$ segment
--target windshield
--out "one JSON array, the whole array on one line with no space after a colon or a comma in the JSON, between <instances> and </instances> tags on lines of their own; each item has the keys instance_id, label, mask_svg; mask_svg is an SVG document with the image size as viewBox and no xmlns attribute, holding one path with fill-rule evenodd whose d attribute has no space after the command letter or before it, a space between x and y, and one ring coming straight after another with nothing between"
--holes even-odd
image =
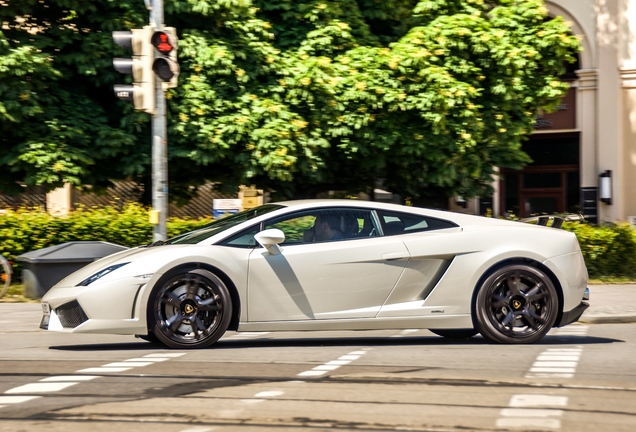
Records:
<instances>
[{"instance_id":1,"label":"windshield","mask_svg":"<svg viewBox=\"0 0 636 432\"><path fill-rule=\"evenodd\" d=\"M217 221L215 221L199 229L185 233L167 240L163 244L196 244L210 237L244 222L259 216L273 211L284 207L283 206L272 204L267 204L255 208L249 209L233 215L225 217Z\"/></svg>"}]
</instances>

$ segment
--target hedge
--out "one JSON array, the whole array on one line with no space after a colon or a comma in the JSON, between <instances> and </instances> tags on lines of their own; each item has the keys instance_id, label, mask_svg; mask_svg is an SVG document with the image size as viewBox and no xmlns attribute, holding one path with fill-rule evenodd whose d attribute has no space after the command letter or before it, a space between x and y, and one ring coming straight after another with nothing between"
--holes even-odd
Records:
<instances>
[{"instance_id":1,"label":"hedge","mask_svg":"<svg viewBox=\"0 0 636 432\"><path fill-rule=\"evenodd\" d=\"M583 223L565 223L564 228L576 234L591 278L596 279L619 278L636 279L636 232L628 223L611 224L600 226L594 226Z\"/></svg>"},{"instance_id":2,"label":"hedge","mask_svg":"<svg viewBox=\"0 0 636 432\"><path fill-rule=\"evenodd\" d=\"M65 216L52 216L43 210L27 209L9 210L0 215L0 252L4 257L13 262L14 270L19 271L20 265L14 260L18 256L27 252L72 241L104 241L130 247L151 243L153 239L153 226L149 221L148 209L136 203L128 203L120 209L109 206L98 208L80 208ZM197 228L211 222L212 218L192 219L184 219L170 218L166 221L168 237L172 237Z\"/></svg>"},{"instance_id":3,"label":"hedge","mask_svg":"<svg viewBox=\"0 0 636 432\"><path fill-rule=\"evenodd\" d=\"M131 247L152 242L153 228L148 219L148 209L136 203L128 203L120 209L115 207L81 208L64 217L52 216L45 211L30 209L9 210L0 215L0 253L9 260L14 262L15 269L19 270L19 264L15 262L15 258L23 253L71 241L99 240ZM615 278L636 279L636 232L627 224L616 224L604 226L594 226L583 223L565 223L564 228L576 234L580 244L590 277L594 279ZM196 219L184 219L170 218L167 222L168 238L200 227L212 221L210 218Z\"/></svg>"}]
</instances>

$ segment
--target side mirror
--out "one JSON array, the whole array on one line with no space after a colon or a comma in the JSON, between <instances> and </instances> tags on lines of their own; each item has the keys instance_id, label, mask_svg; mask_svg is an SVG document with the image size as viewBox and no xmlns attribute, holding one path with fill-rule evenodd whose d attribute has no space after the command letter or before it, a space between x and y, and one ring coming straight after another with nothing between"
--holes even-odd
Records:
<instances>
[{"instance_id":1,"label":"side mirror","mask_svg":"<svg viewBox=\"0 0 636 432\"><path fill-rule=\"evenodd\" d=\"M267 229L256 234L254 237L258 243L262 246L267 249L268 252L274 255L280 254L281 250L278 244L282 243L285 239L285 234L279 229Z\"/></svg>"}]
</instances>

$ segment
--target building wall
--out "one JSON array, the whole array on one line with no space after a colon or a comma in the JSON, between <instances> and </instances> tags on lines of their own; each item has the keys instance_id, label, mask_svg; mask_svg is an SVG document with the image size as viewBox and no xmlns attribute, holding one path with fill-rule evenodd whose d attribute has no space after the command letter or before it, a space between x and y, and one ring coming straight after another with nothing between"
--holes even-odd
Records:
<instances>
[{"instance_id":1,"label":"building wall","mask_svg":"<svg viewBox=\"0 0 636 432\"><path fill-rule=\"evenodd\" d=\"M600 173L610 170L612 174L612 199L611 204L597 200L598 222L614 222L636 220L636 147L636 0L545 0L551 16L563 16L571 25L573 33L581 37L583 49L576 81L571 84L576 92L576 126L574 130L549 130L550 133L580 132L580 189L594 189L598 187ZM538 130L534 135L539 136L543 131Z\"/></svg>"}]
</instances>

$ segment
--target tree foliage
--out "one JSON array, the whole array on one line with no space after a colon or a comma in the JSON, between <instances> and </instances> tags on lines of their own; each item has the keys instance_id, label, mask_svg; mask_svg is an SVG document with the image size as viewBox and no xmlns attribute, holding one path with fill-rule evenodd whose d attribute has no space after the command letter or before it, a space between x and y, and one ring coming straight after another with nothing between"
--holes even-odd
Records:
<instances>
[{"instance_id":1,"label":"tree foliage","mask_svg":"<svg viewBox=\"0 0 636 432\"><path fill-rule=\"evenodd\" d=\"M221 189L234 191L239 184L253 184L287 197L312 196L323 190L367 191L380 179L394 192L413 197L488 195L495 167L520 168L530 160L520 149L540 110L553 108L568 87L560 81L565 61L573 61L580 45L562 18L549 19L544 3L538 0L165 0L165 22L179 30L180 87L168 91L170 185L172 196L186 197L205 181L216 181ZM5 26L0 37L0 141L2 145L0 185L4 190L16 181L53 187L63 184L104 186L112 179L147 178L150 167L149 117L113 97L112 84L126 80L112 69L111 57L126 55L112 42L110 31L143 26L148 16L141 0L50 0L3 0L0 9Z\"/></svg>"}]
</instances>

